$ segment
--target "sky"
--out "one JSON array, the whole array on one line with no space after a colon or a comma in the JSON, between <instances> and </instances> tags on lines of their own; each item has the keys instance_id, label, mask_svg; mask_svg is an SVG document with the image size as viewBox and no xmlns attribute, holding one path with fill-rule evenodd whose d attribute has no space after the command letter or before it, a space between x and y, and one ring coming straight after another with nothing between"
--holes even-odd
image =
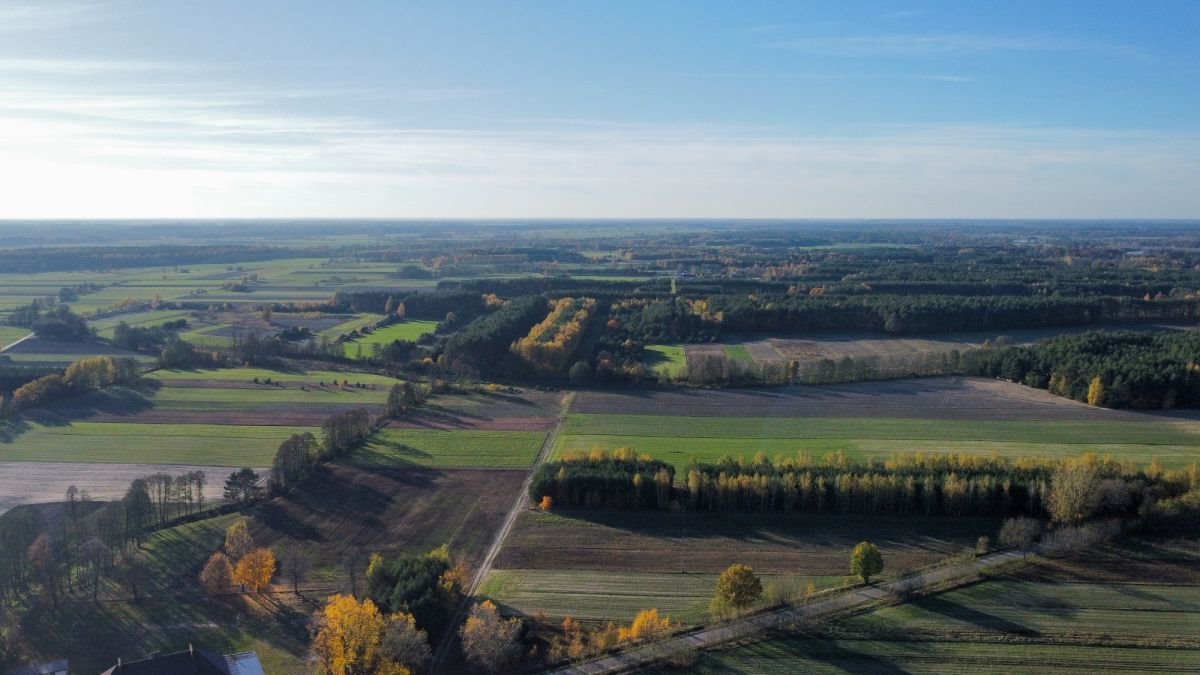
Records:
<instances>
[{"instance_id":1,"label":"sky","mask_svg":"<svg viewBox=\"0 0 1200 675\"><path fill-rule=\"evenodd\" d=\"M219 217L528 218L1198 218L1200 210L1200 1L810 2L603 0L352 2L177 0L0 0L0 218L215 218Z\"/></svg>"}]
</instances>

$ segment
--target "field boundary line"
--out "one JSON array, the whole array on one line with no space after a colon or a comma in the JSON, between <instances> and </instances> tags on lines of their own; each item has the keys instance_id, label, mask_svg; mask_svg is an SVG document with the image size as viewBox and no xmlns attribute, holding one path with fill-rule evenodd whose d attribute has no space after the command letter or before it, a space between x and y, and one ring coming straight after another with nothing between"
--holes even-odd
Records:
<instances>
[{"instance_id":1,"label":"field boundary line","mask_svg":"<svg viewBox=\"0 0 1200 675\"><path fill-rule=\"evenodd\" d=\"M1016 551L1004 551L985 556L964 564L940 567L909 577L882 584L861 588L826 599L743 618L721 626L695 629L661 642L639 646L592 660L551 671L557 675L606 675L625 672L654 663L667 655L686 649L705 649L790 625L796 622L868 605L885 597L892 592L902 591L915 581L924 586L939 584L956 584L974 579L978 573L988 568L1023 558L1023 554Z\"/></svg>"},{"instance_id":2,"label":"field boundary line","mask_svg":"<svg viewBox=\"0 0 1200 675\"><path fill-rule=\"evenodd\" d=\"M561 397L560 412L555 425L548 433L537 456L534 461L527 476L521 485L517 499L503 521L482 561L472 577L471 582L449 623L447 631L437 648L429 672L436 673L441 671L458 627L462 622L472 604L474 597L483 581L490 572L499 552L521 513L529 506L528 491L537 468L549 457L575 397L575 392L570 392Z\"/></svg>"}]
</instances>

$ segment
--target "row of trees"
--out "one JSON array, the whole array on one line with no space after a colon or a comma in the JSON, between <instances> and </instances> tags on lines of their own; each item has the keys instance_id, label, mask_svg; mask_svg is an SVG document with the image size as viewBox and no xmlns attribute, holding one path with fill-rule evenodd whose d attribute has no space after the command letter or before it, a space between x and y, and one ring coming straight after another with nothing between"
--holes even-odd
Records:
<instances>
[{"instance_id":1,"label":"row of trees","mask_svg":"<svg viewBox=\"0 0 1200 675\"><path fill-rule=\"evenodd\" d=\"M669 508L672 500L675 470L673 465L644 455L638 457L630 448L622 448L611 454L598 450L586 455L566 455L561 460L540 465L534 474L529 487L529 499L536 504L545 496L552 496L553 503L562 506L575 506L625 508Z\"/></svg>"},{"instance_id":2,"label":"row of trees","mask_svg":"<svg viewBox=\"0 0 1200 675\"><path fill-rule=\"evenodd\" d=\"M676 502L694 510L802 511L869 514L980 515L1018 515L1049 516L1060 522L1076 523L1095 517L1133 515L1144 504L1178 496L1200 484L1200 467L1165 473L1154 463L1145 470L1090 454L1060 460L987 458L970 459L965 456L927 454L897 455L883 462L852 463L837 455L816 463L805 458L773 462L760 455L750 461L729 459L689 467L684 485L674 485L670 466L623 449L612 455L597 450L586 456L571 456L538 468L530 487L530 498L536 502L547 496L558 506L668 509Z\"/></svg>"},{"instance_id":3,"label":"row of trees","mask_svg":"<svg viewBox=\"0 0 1200 675\"><path fill-rule=\"evenodd\" d=\"M188 319L178 319L150 327L130 326L122 320L114 329L113 337L111 341L114 346L134 351L141 351L160 350L166 341L171 337L188 326Z\"/></svg>"},{"instance_id":4,"label":"row of trees","mask_svg":"<svg viewBox=\"0 0 1200 675\"><path fill-rule=\"evenodd\" d=\"M129 358L116 358L109 356L96 356L72 362L61 375L53 373L28 382L14 390L9 401L0 396L0 417L31 408L48 404L61 399L113 385L131 383L139 377L139 370L136 360Z\"/></svg>"},{"instance_id":5,"label":"row of trees","mask_svg":"<svg viewBox=\"0 0 1200 675\"><path fill-rule=\"evenodd\" d=\"M545 301L539 296L528 296L513 300L491 313L478 318L447 339L442 359L446 364L463 363L483 375L494 375L513 370L512 363L515 359L510 352L511 343L528 333L529 329L545 315Z\"/></svg>"},{"instance_id":6,"label":"row of trees","mask_svg":"<svg viewBox=\"0 0 1200 675\"><path fill-rule=\"evenodd\" d=\"M550 302L549 315L530 329L527 335L514 342L511 347L512 352L537 372L548 375L560 374L565 370L581 339L584 331L596 308L596 300L591 298L564 298Z\"/></svg>"}]
</instances>

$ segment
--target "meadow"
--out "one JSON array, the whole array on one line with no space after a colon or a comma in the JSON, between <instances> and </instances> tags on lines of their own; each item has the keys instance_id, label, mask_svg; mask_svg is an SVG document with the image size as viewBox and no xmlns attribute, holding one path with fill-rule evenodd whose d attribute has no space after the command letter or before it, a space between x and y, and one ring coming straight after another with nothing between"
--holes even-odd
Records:
<instances>
[{"instance_id":1,"label":"meadow","mask_svg":"<svg viewBox=\"0 0 1200 675\"><path fill-rule=\"evenodd\" d=\"M940 594L771 635L764 639L702 653L692 671L701 673L846 672L1095 672L1098 665L1106 672L1181 672L1193 670L1200 661L1200 578L1197 573L1200 556L1192 540L1169 542L1129 542L1065 560L1038 560L1023 569ZM1097 569L1107 570L1097 579Z\"/></svg>"},{"instance_id":2,"label":"meadow","mask_svg":"<svg viewBox=\"0 0 1200 675\"><path fill-rule=\"evenodd\" d=\"M398 340L410 341L414 342L423 335L434 332L438 322L419 320L407 320L375 330L366 335L344 343L346 357L358 358L360 348L362 357L371 357L373 345L386 345Z\"/></svg>"},{"instance_id":3,"label":"meadow","mask_svg":"<svg viewBox=\"0 0 1200 675\"><path fill-rule=\"evenodd\" d=\"M522 513L499 554L483 591L514 612L594 620L628 620L639 610L655 606L680 621L691 623L703 621L720 572L735 562L751 565L768 586L799 593L810 579L818 589L839 586L847 572L849 552L857 542L865 538L877 544L886 559L884 578L929 564L969 548L980 535L993 535L1000 523L988 518L900 518L805 514L776 514L767 519L757 514L554 510Z\"/></svg>"},{"instance_id":4,"label":"meadow","mask_svg":"<svg viewBox=\"0 0 1200 675\"><path fill-rule=\"evenodd\" d=\"M686 366L685 350L682 346L674 345L647 345L644 350L643 362L654 373L671 377L675 377L685 372Z\"/></svg>"}]
</instances>

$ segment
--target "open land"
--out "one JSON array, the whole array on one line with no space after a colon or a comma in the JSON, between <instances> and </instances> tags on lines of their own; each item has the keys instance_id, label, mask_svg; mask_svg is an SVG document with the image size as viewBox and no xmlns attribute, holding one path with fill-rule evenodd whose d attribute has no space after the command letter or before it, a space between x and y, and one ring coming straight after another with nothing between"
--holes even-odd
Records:
<instances>
[{"instance_id":1,"label":"open land","mask_svg":"<svg viewBox=\"0 0 1200 675\"><path fill-rule=\"evenodd\" d=\"M1158 541L1139 540L1062 560L1039 560L1028 567L949 592L838 619L827 625L806 627L702 654L693 673L846 672L1094 672L1098 665L1107 672L1182 672L1195 670L1200 659L1200 550L1190 540Z\"/></svg>"},{"instance_id":2,"label":"open land","mask_svg":"<svg viewBox=\"0 0 1200 675\"><path fill-rule=\"evenodd\" d=\"M927 565L971 547L980 535L993 535L999 522L986 518L895 518L810 514L745 514L737 513L597 512L571 510L551 513L523 512L500 553L493 576L485 582L484 591L513 611L530 615L565 616L593 620L629 620L638 610L653 607L670 610L678 621L697 621L704 618L716 577L734 561L752 566L767 583L799 589L810 579L818 589L837 585L846 573L849 551L864 538L876 543L888 561L885 576Z\"/></svg>"},{"instance_id":3,"label":"open land","mask_svg":"<svg viewBox=\"0 0 1200 675\"><path fill-rule=\"evenodd\" d=\"M911 451L1048 456L1096 452L1144 463L1156 458L1168 465L1181 466L1200 460L1200 423L1191 414L1154 414L1094 408L1016 384L978 378L933 378L843 385L797 386L775 390L709 390L658 392L584 392L577 398L555 448L555 453L631 447L684 468L692 461L713 461L724 455L749 457L760 451L769 456L802 452L816 456L839 451L854 459L881 457L894 452Z\"/></svg>"}]
</instances>

